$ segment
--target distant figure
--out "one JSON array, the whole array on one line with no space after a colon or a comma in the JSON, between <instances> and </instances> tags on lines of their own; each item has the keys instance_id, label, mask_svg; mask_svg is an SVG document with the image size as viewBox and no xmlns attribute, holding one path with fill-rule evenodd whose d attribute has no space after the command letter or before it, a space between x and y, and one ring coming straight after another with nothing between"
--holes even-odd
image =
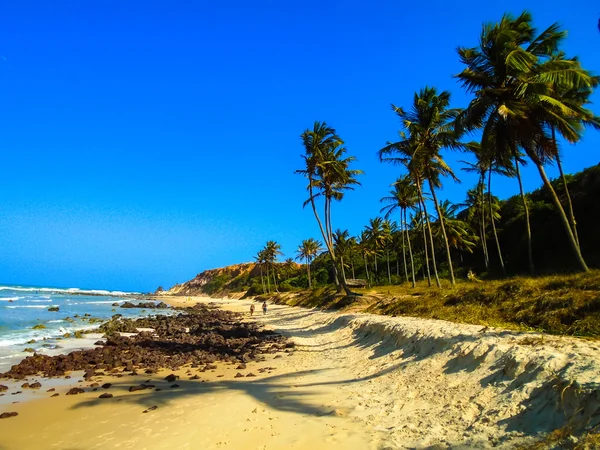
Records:
<instances>
[{"instance_id":1,"label":"distant figure","mask_svg":"<svg viewBox=\"0 0 600 450\"><path fill-rule=\"evenodd\" d=\"M256 305L252 304L250 306L250 314L252 317L255 310L255 306Z\"/></svg>"},{"instance_id":2,"label":"distant figure","mask_svg":"<svg viewBox=\"0 0 600 450\"><path fill-rule=\"evenodd\" d=\"M265 300L262 305L263 314L266 314L267 312L267 304Z\"/></svg>"}]
</instances>

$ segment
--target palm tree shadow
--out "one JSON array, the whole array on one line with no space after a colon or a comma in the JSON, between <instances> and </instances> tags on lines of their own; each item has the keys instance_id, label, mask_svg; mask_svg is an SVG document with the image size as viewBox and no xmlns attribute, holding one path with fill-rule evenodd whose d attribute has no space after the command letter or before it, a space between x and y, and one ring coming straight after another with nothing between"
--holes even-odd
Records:
<instances>
[{"instance_id":1,"label":"palm tree shadow","mask_svg":"<svg viewBox=\"0 0 600 450\"><path fill-rule=\"evenodd\" d=\"M241 379L219 381L179 380L175 383L180 387L170 388L171 383L160 380L154 380L150 383L162 389L158 392L152 389L147 389L135 394L129 394L128 389L136 382L115 382L108 392L112 393L115 397L108 399L89 399L73 405L71 409L77 409L95 406L103 402L122 402L132 404L137 404L145 408L166 406L175 401L187 397L204 396L227 391L238 391L250 396L274 409L281 411L320 416L331 412L332 408L321 404L317 405L311 402L308 397L317 395L319 391L305 388L324 386L331 383L316 383L298 384L290 379L302 376L308 376L319 375L328 369L296 372L262 378ZM336 383L343 383L349 380L344 380Z\"/></svg>"}]
</instances>

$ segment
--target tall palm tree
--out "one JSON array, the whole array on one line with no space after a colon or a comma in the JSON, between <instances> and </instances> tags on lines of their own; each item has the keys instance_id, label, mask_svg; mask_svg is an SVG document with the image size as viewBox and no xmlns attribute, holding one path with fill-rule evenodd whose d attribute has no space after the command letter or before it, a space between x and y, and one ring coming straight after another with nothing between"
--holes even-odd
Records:
<instances>
[{"instance_id":1,"label":"tall palm tree","mask_svg":"<svg viewBox=\"0 0 600 450\"><path fill-rule=\"evenodd\" d=\"M458 178L443 159L440 153L443 148L458 148L456 128L454 123L459 111L450 107L450 94L447 90L439 93L432 87L426 87L414 95L412 107L409 111L393 106L396 113L400 118L408 135L404 140L394 144L390 144L379 151L380 158L395 153L403 154L409 171L416 183L417 189L422 197L422 181L427 181L434 204L439 217L441 216L436 192L441 186L441 176L449 176L457 182ZM444 224L442 219L440 223L445 246L451 284L455 286L455 280L450 250ZM426 205L422 201L427 221ZM434 267L439 288L441 286L437 277L437 272Z\"/></svg>"},{"instance_id":2,"label":"tall palm tree","mask_svg":"<svg viewBox=\"0 0 600 450\"><path fill-rule=\"evenodd\" d=\"M372 247L369 235L366 230L362 230L358 243L358 247L362 253L367 281L369 287L371 287L371 279L368 268L368 257L373 255Z\"/></svg>"},{"instance_id":3,"label":"tall palm tree","mask_svg":"<svg viewBox=\"0 0 600 450\"><path fill-rule=\"evenodd\" d=\"M441 218L445 224L450 246L460 251L465 251L469 253L473 253L473 248L476 247L477 236L473 235L470 231L469 226L464 221L457 218L456 215L458 209L461 205L453 204L448 200L444 200L440 205ZM439 216L434 225L437 235L441 236L441 222Z\"/></svg>"},{"instance_id":4,"label":"tall palm tree","mask_svg":"<svg viewBox=\"0 0 600 450\"><path fill-rule=\"evenodd\" d=\"M379 211L385 214L386 219L397 209L399 209L400 215L400 227L402 235L402 249L404 266L406 281L409 281L406 257L405 244L406 240L408 240L408 244L412 276L412 285L414 288L416 284L415 277L414 264L411 245L409 239L405 239L407 234L408 223L406 215L408 209L414 209L418 201L417 191L415 185L407 174L398 178L393 185L393 189L388 197L383 197L380 201L387 204Z\"/></svg>"},{"instance_id":5,"label":"tall palm tree","mask_svg":"<svg viewBox=\"0 0 600 450\"><path fill-rule=\"evenodd\" d=\"M312 238L308 238L310 239L303 240L301 244L297 250L297 260L304 260L306 264L309 288L312 288L311 273L311 269L310 264L323 250L321 242L318 241Z\"/></svg>"},{"instance_id":6,"label":"tall palm tree","mask_svg":"<svg viewBox=\"0 0 600 450\"><path fill-rule=\"evenodd\" d=\"M340 259L340 264L342 275L344 282L346 281L345 267L350 259L350 254L352 242L349 234L348 230L341 230L339 229L334 232L333 236L336 253Z\"/></svg>"},{"instance_id":7,"label":"tall palm tree","mask_svg":"<svg viewBox=\"0 0 600 450\"><path fill-rule=\"evenodd\" d=\"M333 263L334 275L339 290L343 289L347 295L352 294L344 280L340 280L338 267L339 263L336 257L333 241L333 235L331 217L331 210L332 200L341 201L344 196L345 191L354 189L354 185L361 185L355 178L363 172L349 168L355 158L345 156L346 150L344 143L333 128L329 127L326 123L315 122L313 130L306 129L301 136L305 150L303 157L305 161L305 168L295 172L305 176L308 180L309 199L303 205L311 204L318 225ZM315 201L318 197L322 197L324 201L324 217L322 222L317 212Z\"/></svg>"},{"instance_id":8,"label":"tall palm tree","mask_svg":"<svg viewBox=\"0 0 600 450\"><path fill-rule=\"evenodd\" d=\"M483 128L482 146L492 142L502 154L513 158L520 185L520 149L524 152L535 165L558 211L574 255L581 270L589 270L582 255L570 223L558 197L545 172L544 165L555 159L556 149L548 129L554 125L566 139L575 138L582 125L582 118L577 116L561 93L573 89L591 89L598 85L598 79L582 68L576 59L555 58L565 34L556 23L538 34L532 24L532 17L527 11L516 18L506 14L499 23L485 25L481 34L479 48L458 48L461 62L468 66L457 76L467 91L474 93L475 97L464 112L460 122L471 128ZM526 200L523 206L528 214Z\"/></svg>"},{"instance_id":9,"label":"tall palm tree","mask_svg":"<svg viewBox=\"0 0 600 450\"><path fill-rule=\"evenodd\" d=\"M378 279L378 260L377 256L382 253L387 241L387 237L383 228L383 220L379 217L369 220L369 225L365 226L365 230L373 252L374 262L374 273L376 278Z\"/></svg>"},{"instance_id":10,"label":"tall palm tree","mask_svg":"<svg viewBox=\"0 0 600 450\"><path fill-rule=\"evenodd\" d=\"M260 272L261 282L263 293L264 295L266 292L266 287L264 279L263 270L263 266L266 262L264 249L261 249L254 258L256 262L256 263L259 267Z\"/></svg>"},{"instance_id":11,"label":"tall palm tree","mask_svg":"<svg viewBox=\"0 0 600 450\"><path fill-rule=\"evenodd\" d=\"M281 245L274 241L267 241L267 242L263 250L264 259L267 265L267 281L269 278L269 268L273 278L274 286L276 291L278 291L277 280L277 276L276 274L277 270L275 264L277 260L277 257L283 255L281 251ZM268 284L271 282L268 280ZM270 285L269 287L269 293L270 291Z\"/></svg>"}]
</instances>

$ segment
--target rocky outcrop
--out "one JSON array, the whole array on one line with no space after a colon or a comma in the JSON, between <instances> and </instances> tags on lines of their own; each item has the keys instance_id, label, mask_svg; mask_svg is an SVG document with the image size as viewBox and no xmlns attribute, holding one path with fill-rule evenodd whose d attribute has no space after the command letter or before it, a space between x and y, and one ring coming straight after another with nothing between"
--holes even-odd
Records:
<instances>
[{"instance_id":1,"label":"rocky outcrop","mask_svg":"<svg viewBox=\"0 0 600 450\"><path fill-rule=\"evenodd\" d=\"M219 268L206 270L200 273L193 279L187 282L181 284L177 284L167 291L161 291L156 293L171 295L201 295L212 294L205 289L212 283L220 277L223 281L222 286L219 286L218 292L230 290L235 287L235 282L244 276L249 277L260 276L259 267L253 263L242 263Z\"/></svg>"}]
</instances>

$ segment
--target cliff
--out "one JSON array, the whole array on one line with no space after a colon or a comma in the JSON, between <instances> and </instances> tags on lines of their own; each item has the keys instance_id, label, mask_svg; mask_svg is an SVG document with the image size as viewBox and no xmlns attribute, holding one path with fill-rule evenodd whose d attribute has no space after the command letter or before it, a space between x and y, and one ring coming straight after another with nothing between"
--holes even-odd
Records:
<instances>
[{"instance_id":1,"label":"cliff","mask_svg":"<svg viewBox=\"0 0 600 450\"><path fill-rule=\"evenodd\" d=\"M255 263L242 263L219 268L206 270L200 273L193 279L184 283L175 285L167 291L163 291L164 294L171 295L204 295L225 294L231 292L240 292L244 291L247 284L250 279L260 275L259 269Z\"/></svg>"}]
</instances>

